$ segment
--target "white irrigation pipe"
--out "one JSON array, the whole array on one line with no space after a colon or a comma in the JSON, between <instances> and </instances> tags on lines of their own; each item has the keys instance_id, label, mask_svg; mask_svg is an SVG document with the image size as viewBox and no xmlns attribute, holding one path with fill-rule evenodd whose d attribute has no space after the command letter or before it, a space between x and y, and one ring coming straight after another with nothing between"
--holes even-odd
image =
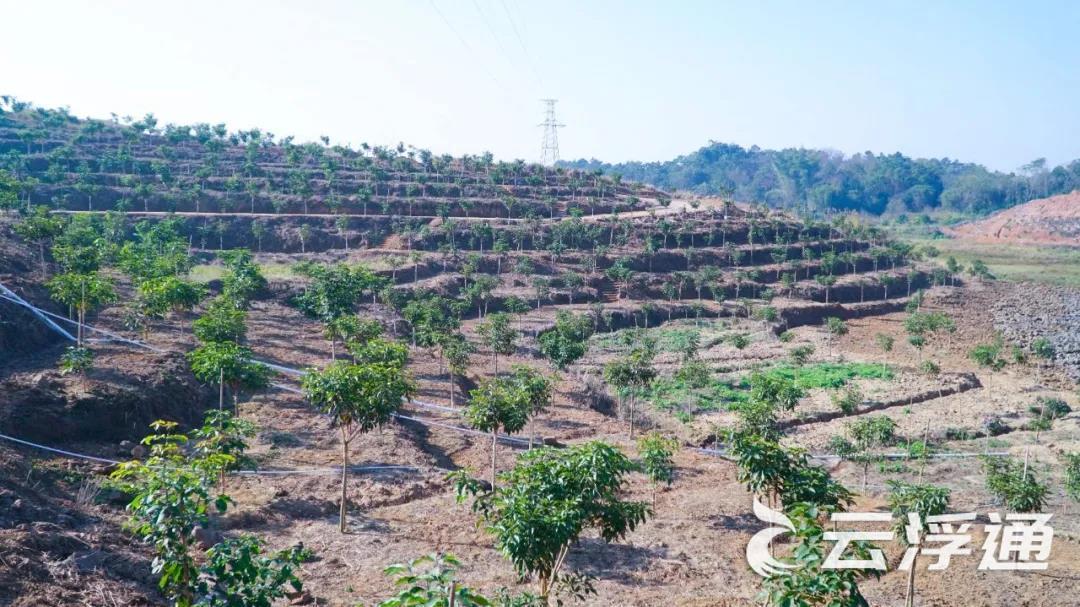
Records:
<instances>
[{"instance_id":1,"label":"white irrigation pipe","mask_svg":"<svg viewBox=\"0 0 1080 607\"><path fill-rule=\"evenodd\" d=\"M916 457L906 453L889 453L873 455L882 459L895 460L914 460L926 458L938 458L942 459L957 458L969 458L985 456L994 457L1006 457L1011 454L1006 451L996 451L994 452L961 452L931 453L921 457ZM727 450L696 447L688 447L688 449L728 459L729 455ZM845 460L842 456L831 454L808 454L808 458L820 460Z\"/></svg>"},{"instance_id":2,"label":"white irrigation pipe","mask_svg":"<svg viewBox=\"0 0 1080 607\"><path fill-rule=\"evenodd\" d=\"M15 293L2 284L0 284L0 294L6 299L27 307L44 322L49 326L71 341L76 341L76 337L73 336L68 332L32 306Z\"/></svg>"},{"instance_id":3,"label":"white irrigation pipe","mask_svg":"<svg viewBox=\"0 0 1080 607\"><path fill-rule=\"evenodd\" d=\"M68 332L48 318L49 315L63 321L78 326L78 321L38 308L21 299L1 284L0 288L14 296L13 298L0 293L0 299L4 299L25 307L33 312L50 326L70 340L76 340ZM86 329L106 336L113 340L151 350L158 353L164 353L168 351L141 341L129 339L122 336L87 324L81 325ZM305 376L305 371L259 360L252 361L282 373L295 376ZM429 408L456 413L461 413L460 409L419 401L408 401L414 404ZM274 386L284 390L299 393L301 391L279 384L273 384Z\"/></svg>"},{"instance_id":4,"label":"white irrigation pipe","mask_svg":"<svg viewBox=\"0 0 1080 607\"><path fill-rule=\"evenodd\" d=\"M489 437L487 433L459 426L397 414L393 414L395 418L454 430L465 434ZM0 294L0 299L5 299L27 308L36 313L48 315L78 326L78 322L36 307L21 299L1 284L0 287L15 297ZM161 353L167 351L136 340L131 340L107 331L83 324L84 328L107 336L118 341L145 348ZM1009 452L967 453L932 453L927 457L936 458L966 458L984 455L997 457L1008 456ZM306 375L304 371L258 360L253 360L257 363L290 375L301 376ZM409 403L423 407L461 414L459 409L413 400ZM530 440L504 435L497 435L498 440L509 443L530 444ZM304 394L300 389L274 382L271 386L294 394ZM722 457L727 457L726 451L703 448L691 448L695 450ZM884 459L910 459L909 454L899 453L881 455ZM809 457L820 460L831 459L842 459L839 455L817 454ZM71 335L46 318L41 318L71 340Z\"/></svg>"},{"instance_id":5,"label":"white irrigation pipe","mask_svg":"<svg viewBox=\"0 0 1080 607\"><path fill-rule=\"evenodd\" d=\"M476 430L429 420L424 420L409 416L394 413L394 417L401 420L411 421L428 425L432 425L457 431L466 434L488 437L492 434ZM511 436L498 434L497 438L505 442L529 445L531 441Z\"/></svg>"},{"instance_id":6,"label":"white irrigation pipe","mask_svg":"<svg viewBox=\"0 0 1080 607\"><path fill-rule=\"evenodd\" d=\"M60 449L5 435L0 433L0 439L72 458L113 465L122 463L121 461ZM230 474L242 476L269 476L298 474L315 475L337 475L341 474L341 467L333 468L284 469L276 470L242 470L230 472ZM421 472L422 468L413 466L391 465L379 465L375 466L349 466L350 472L407 471ZM431 467L440 470L445 470L437 467Z\"/></svg>"},{"instance_id":7,"label":"white irrigation pipe","mask_svg":"<svg viewBox=\"0 0 1080 607\"><path fill-rule=\"evenodd\" d=\"M143 342L129 339L117 334L83 323L82 327L87 330L101 334L106 336L113 340L141 347L159 353L165 353L168 351ZM76 326L80 326L79 322L51 312L38 308L19 298L12 298L0 293L0 299L4 299L25 307L39 315L45 315ZM51 321L47 321L50 326L54 328L63 335L74 341L68 332L64 330Z\"/></svg>"},{"instance_id":8,"label":"white irrigation pipe","mask_svg":"<svg viewBox=\"0 0 1080 607\"><path fill-rule=\"evenodd\" d=\"M119 461L68 451L47 446L20 439L2 434L0 434L1 439L51 452L78 459L82 459L101 463L112 464L119 464Z\"/></svg>"},{"instance_id":9,"label":"white irrigation pipe","mask_svg":"<svg viewBox=\"0 0 1080 607\"><path fill-rule=\"evenodd\" d=\"M395 418L451 429L462 433L487 437L489 434L464 427L395 414ZM118 341L162 353L167 351L136 340L128 339L116 334L83 323L85 329L100 333ZM35 307L27 302L0 295L3 298L33 310L41 312L77 326L79 322L52 313ZM291 375L302 376L307 373L304 371L258 360L252 360L254 362ZM407 401L413 404L424 407L460 414L461 410L421 401ZM497 435L498 439L504 442L522 444L529 444L529 440L503 435ZM279 383L274 383L270 386L295 394L304 394L301 390L294 387Z\"/></svg>"}]
</instances>

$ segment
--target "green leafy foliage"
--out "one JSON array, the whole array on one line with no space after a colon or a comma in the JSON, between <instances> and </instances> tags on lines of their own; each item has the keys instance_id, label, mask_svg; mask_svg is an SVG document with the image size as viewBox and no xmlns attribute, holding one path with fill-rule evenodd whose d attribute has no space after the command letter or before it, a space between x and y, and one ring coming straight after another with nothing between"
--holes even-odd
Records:
<instances>
[{"instance_id":1,"label":"green leafy foliage","mask_svg":"<svg viewBox=\"0 0 1080 607\"><path fill-rule=\"evenodd\" d=\"M520 456L513 469L500 475L500 485L491 491L481 492L479 485L460 473L454 476L460 501L470 494L474 494L473 510L478 513L486 531L494 537L496 549L509 559L521 577L536 576L539 581L541 598L547 598L558 580L568 552L586 530L593 529L606 542L618 540L644 522L651 512L647 503L623 500L620 496L627 475L639 467L617 449L603 442L595 441L562 449L542 448L527 451Z\"/></svg>"},{"instance_id":2,"label":"green leafy foliage","mask_svg":"<svg viewBox=\"0 0 1080 607\"><path fill-rule=\"evenodd\" d=\"M553 363L558 369L563 370L584 355L587 350L588 339L593 334L593 322L587 315L575 315L566 311L558 311L556 318L556 324L554 328L541 334L539 338L541 353Z\"/></svg>"},{"instance_id":3,"label":"green leafy foliage","mask_svg":"<svg viewBox=\"0 0 1080 607\"><path fill-rule=\"evenodd\" d=\"M384 574L394 578L394 585L400 589L396 595L379 603L376 607L450 607L452 598L454 607L483 607L496 604L479 593L457 582L455 573L461 563L451 554L430 554L412 560L407 563L392 564L384 569Z\"/></svg>"},{"instance_id":4,"label":"green leafy foliage","mask_svg":"<svg viewBox=\"0 0 1080 607\"><path fill-rule=\"evenodd\" d=\"M187 354L194 375L203 383L218 385L222 382L229 386L235 401L241 389L254 390L265 388L269 383L272 372L264 365L254 362L252 351L248 348L229 341L204 343ZM224 404L219 401L219 407Z\"/></svg>"},{"instance_id":5,"label":"green leafy foliage","mask_svg":"<svg viewBox=\"0 0 1080 607\"><path fill-rule=\"evenodd\" d=\"M797 387L804 390L825 388L830 389L836 389L844 386L853 379L893 379L894 375L893 371L887 367L866 363L818 363L800 368L787 365L779 365L768 370L764 374L768 376L777 377L793 381Z\"/></svg>"},{"instance_id":6,"label":"green leafy foliage","mask_svg":"<svg viewBox=\"0 0 1080 607\"><path fill-rule=\"evenodd\" d=\"M138 290L141 306L147 315L162 318L168 315L191 310L202 300L206 293L205 287L182 279L175 276L161 276L147 279L138 285Z\"/></svg>"},{"instance_id":7,"label":"green leafy foliage","mask_svg":"<svg viewBox=\"0 0 1080 607\"><path fill-rule=\"evenodd\" d=\"M519 335L517 330L512 326L509 314L498 312L487 315L485 320L477 326L477 333L481 338L484 344L491 349L496 373L498 373L498 355L508 356L516 351L516 341Z\"/></svg>"},{"instance_id":8,"label":"green leafy foliage","mask_svg":"<svg viewBox=\"0 0 1080 607\"><path fill-rule=\"evenodd\" d=\"M1049 488L1037 480L1034 470L1025 464L1019 463L1009 458L984 457L982 461L987 489L1004 504L1009 511L1025 513L1041 511L1045 506Z\"/></svg>"},{"instance_id":9,"label":"green leafy foliage","mask_svg":"<svg viewBox=\"0 0 1080 607\"><path fill-rule=\"evenodd\" d=\"M834 509L842 508L852 502L853 496L841 485L832 480L824 470L810 464L804 451L800 449L784 447L772 437L758 435L752 423L745 423L742 427L729 433L730 449L737 466L737 480L746 485L748 490L755 494L766 496L787 506L800 502L810 501L823 508Z\"/></svg>"},{"instance_id":10,"label":"green leafy foliage","mask_svg":"<svg viewBox=\"0 0 1080 607\"><path fill-rule=\"evenodd\" d=\"M927 484L918 484L895 480L891 480L887 482L889 490L888 501L890 511L893 515L896 533L905 543L907 538L904 532L905 525L909 524L908 513L918 514L921 524L921 531L925 532L927 528L926 521L927 517L946 513L949 508L950 492L948 488Z\"/></svg>"},{"instance_id":11,"label":"green leafy foliage","mask_svg":"<svg viewBox=\"0 0 1080 607\"><path fill-rule=\"evenodd\" d=\"M824 326L831 337L839 337L847 334L848 330L847 324L842 319L835 317L829 317L825 319Z\"/></svg>"},{"instance_id":12,"label":"green leafy foliage","mask_svg":"<svg viewBox=\"0 0 1080 607\"><path fill-rule=\"evenodd\" d=\"M195 604L199 572L196 556L196 531L207 524L211 510L225 511L229 500L224 496L213 497L211 493L213 475L211 470L187 459L182 449L188 438L176 432L176 423L158 421L151 425L155 432L141 441L150 449L147 460L121 463L111 477L116 486L134 496L127 508L132 516L128 528L154 549L155 555L151 567L153 573L159 576L159 588L179 607L188 607Z\"/></svg>"},{"instance_id":13,"label":"green leafy foliage","mask_svg":"<svg viewBox=\"0 0 1080 607\"><path fill-rule=\"evenodd\" d=\"M302 380L305 396L323 413L329 416L350 436L360 433L368 432L388 423L400 407L402 399L410 397L415 389L411 380L396 360L385 360L379 363L355 364L345 361L336 361L321 371L313 371L306 374Z\"/></svg>"},{"instance_id":14,"label":"green leafy foliage","mask_svg":"<svg viewBox=\"0 0 1080 607\"><path fill-rule=\"evenodd\" d=\"M235 249L228 251L221 252L220 256L227 270L222 279L222 295L241 309L247 309L252 299L267 286L267 281L259 267L255 262L251 252L245 249Z\"/></svg>"},{"instance_id":15,"label":"green leafy foliage","mask_svg":"<svg viewBox=\"0 0 1080 607\"><path fill-rule=\"evenodd\" d=\"M224 485L224 473L254 464L244 454L248 446L247 439L255 436L256 428L252 422L235 416L230 412L222 410L209 410L206 414L203 426L193 430L190 437L194 440L193 453L206 462L212 468L217 468L220 486Z\"/></svg>"},{"instance_id":16,"label":"green leafy foliage","mask_svg":"<svg viewBox=\"0 0 1080 607\"><path fill-rule=\"evenodd\" d=\"M786 512L795 527L794 537L798 542L793 551L791 561L796 567L784 575L773 576L764 581L761 597L769 606L786 607L870 607L858 586L858 581L868 576L879 577L879 572L872 570L823 568L826 554L831 548L831 543L824 540L824 530L818 522L822 510L810 503L798 503L789 507ZM856 541L851 543L845 558L868 559L871 546L865 542Z\"/></svg>"},{"instance_id":17,"label":"green leafy foliage","mask_svg":"<svg viewBox=\"0 0 1080 607\"><path fill-rule=\"evenodd\" d=\"M277 599L285 598L288 593L302 591L302 584L297 574L298 567L304 557L298 548L279 551L269 556L265 555L263 542L254 536L243 535L233 539L228 539L212 547L207 551L205 564L201 568L202 578L198 586L198 600L194 603L195 607L271 607Z\"/></svg>"},{"instance_id":18,"label":"green leafy foliage","mask_svg":"<svg viewBox=\"0 0 1080 607\"><path fill-rule=\"evenodd\" d=\"M83 326L88 312L96 308L116 300L116 295L112 281L94 272L86 273L67 272L53 277L47 284L51 296L55 301L70 306L76 310L79 324L77 331L77 346L81 348L83 340Z\"/></svg>"},{"instance_id":19,"label":"green leafy foliage","mask_svg":"<svg viewBox=\"0 0 1080 607\"><path fill-rule=\"evenodd\" d=\"M618 174L629 180L651 184L668 191L688 191L703 195L720 195L742 201L766 201L781 208L810 208L819 213L850 210L877 215L887 211L920 212L941 208L956 212L984 214L1043 196L1069 192L1080 187L1073 164L1031 174L997 172L980 165L947 159L916 159L897 153L887 154L861 153L843 157L827 150L745 148L731 143L713 142L706 146L667 162L630 162L611 164L585 159L563 162L566 167ZM1053 175L1048 183L1044 177ZM787 184L777 189L777 183Z\"/></svg>"},{"instance_id":20,"label":"green leafy foliage","mask_svg":"<svg viewBox=\"0 0 1080 607\"><path fill-rule=\"evenodd\" d=\"M849 415L855 412L858 407L862 402L863 396L860 390L854 386L849 386L846 388L836 392L832 395L832 402L843 413Z\"/></svg>"},{"instance_id":21,"label":"green leafy foliage","mask_svg":"<svg viewBox=\"0 0 1080 607\"><path fill-rule=\"evenodd\" d=\"M194 262L188 252L188 241L180 234L181 218L169 218L158 222L145 220L136 224L134 230L134 240L125 243L121 248L119 254L120 267L137 283L156 278L181 276L189 272Z\"/></svg>"},{"instance_id":22,"label":"green leafy foliage","mask_svg":"<svg viewBox=\"0 0 1080 607\"><path fill-rule=\"evenodd\" d=\"M399 351L392 344L379 350L378 354L364 364L336 361L321 371L312 370L302 377L302 385L305 396L319 411L329 416L340 432L342 445L342 469L339 529L343 534L346 529L347 496L346 491L349 449L351 443L357 436L387 424L400 408L404 399L410 398L415 392L415 385L403 366L404 360L398 356Z\"/></svg>"},{"instance_id":23,"label":"green leafy foliage","mask_svg":"<svg viewBox=\"0 0 1080 607\"><path fill-rule=\"evenodd\" d=\"M62 233L64 223L58 218L50 214L48 208L43 206L38 206L29 214L23 217L21 221L13 226L14 232L22 238L36 244L38 248L42 274L44 277L46 270L45 248L47 242ZM0 177L8 173L0 171ZM1 203L0 209L6 208Z\"/></svg>"},{"instance_id":24,"label":"green leafy foliage","mask_svg":"<svg viewBox=\"0 0 1080 607\"><path fill-rule=\"evenodd\" d=\"M495 378L483 380L478 387L470 392L470 401L464 412L465 417L471 426L481 431L494 433L500 430L510 433L516 433L523 428L528 420L529 410L524 393L509 379Z\"/></svg>"},{"instance_id":25,"label":"green leafy foliage","mask_svg":"<svg viewBox=\"0 0 1080 607\"><path fill-rule=\"evenodd\" d=\"M789 378L777 373L752 373L749 379L750 389L750 396L752 400L765 403L776 409L790 411L795 407L801 398L805 396L805 392L799 388L793 378Z\"/></svg>"},{"instance_id":26,"label":"green leafy foliage","mask_svg":"<svg viewBox=\"0 0 1080 607\"><path fill-rule=\"evenodd\" d=\"M393 369L403 370L408 360L409 352L407 346L397 341L375 337L363 341L355 340L349 342L348 346L355 365L378 365Z\"/></svg>"},{"instance_id":27,"label":"green leafy foliage","mask_svg":"<svg viewBox=\"0 0 1080 607\"><path fill-rule=\"evenodd\" d=\"M655 495L655 487L660 484L672 485L675 477L675 469L673 457L679 446L679 441L656 432L651 432L638 439L637 445L642 469L654 487L654 497Z\"/></svg>"},{"instance_id":28,"label":"green leafy foliage","mask_svg":"<svg viewBox=\"0 0 1080 607\"><path fill-rule=\"evenodd\" d=\"M69 346L60 357L59 366L62 375L75 374L84 374L92 367L94 358L93 353L89 348L74 346Z\"/></svg>"},{"instance_id":29,"label":"green leafy foliage","mask_svg":"<svg viewBox=\"0 0 1080 607\"><path fill-rule=\"evenodd\" d=\"M193 332L196 338L202 342L242 342L246 335L246 312L238 307L233 299L222 296L212 299L202 316L193 322Z\"/></svg>"},{"instance_id":30,"label":"green leafy foliage","mask_svg":"<svg viewBox=\"0 0 1080 607\"><path fill-rule=\"evenodd\" d=\"M1064 488L1067 496L1074 501L1080 502L1080 453L1064 453L1063 455L1065 466L1065 471Z\"/></svg>"},{"instance_id":31,"label":"green leafy foliage","mask_svg":"<svg viewBox=\"0 0 1080 607\"><path fill-rule=\"evenodd\" d=\"M1004 359L1000 357L1001 347L1000 343L994 343L990 344L980 344L971 349L968 356L975 362L981 366L988 367L994 370L999 370L1003 368L1006 363Z\"/></svg>"},{"instance_id":32,"label":"green leafy foliage","mask_svg":"<svg viewBox=\"0 0 1080 607\"><path fill-rule=\"evenodd\" d=\"M376 292L381 289L385 281L363 266L350 266L346 264L326 265L304 263L294 266L294 270L300 275L308 277L311 281L302 293L294 298L293 303L308 316L325 322L344 315L350 314L365 292Z\"/></svg>"}]
</instances>

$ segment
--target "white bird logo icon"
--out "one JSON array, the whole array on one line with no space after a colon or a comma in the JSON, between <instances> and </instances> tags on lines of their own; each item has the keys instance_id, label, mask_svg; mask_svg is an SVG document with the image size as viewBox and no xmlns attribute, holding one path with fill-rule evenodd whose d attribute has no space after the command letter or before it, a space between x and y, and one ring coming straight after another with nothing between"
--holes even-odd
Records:
<instances>
[{"instance_id":1,"label":"white bird logo icon","mask_svg":"<svg viewBox=\"0 0 1080 607\"><path fill-rule=\"evenodd\" d=\"M759 520L775 525L781 525L766 528L756 533L747 544L746 556L751 569L763 577L767 578L776 575L787 574L787 570L798 566L780 561L770 555L769 548L772 539L784 533L794 532L795 528L787 516L766 506L755 496L753 500L753 512Z\"/></svg>"}]
</instances>

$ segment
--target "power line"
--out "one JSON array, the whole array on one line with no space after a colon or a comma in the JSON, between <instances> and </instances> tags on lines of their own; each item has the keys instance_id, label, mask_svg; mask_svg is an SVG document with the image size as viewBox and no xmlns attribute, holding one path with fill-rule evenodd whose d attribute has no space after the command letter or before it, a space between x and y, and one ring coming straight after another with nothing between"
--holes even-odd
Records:
<instances>
[{"instance_id":1,"label":"power line","mask_svg":"<svg viewBox=\"0 0 1080 607\"><path fill-rule=\"evenodd\" d=\"M511 92L502 81L497 78L480 60L478 54L463 36L457 30L438 7L434 0L429 0L429 3L442 21L451 31L462 45L470 54L474 56L474 63L509 97L513 97Z\"/></svg>"},{"instance_id":2,"label":"power line","mask_svg":"<svg viewBox=\"0 0 1080 607\"><path fill-rule=\"evenodd\" d=\"M556 99L543 99L541 100L545 105L545 121L538 125L544 129L542 137L541 154L541 164L552 166L558 162L559 158L559 149L557 129L566 125L557 122L555 111Z\"/></svg>"},{"instance_id":3,"label":"power line","mask_svg":"<svg viewBox=\"0 0 1080 607\"><path fill-rule=\"evenodd\" d=\"M513 18L506 4L505 0L500 0L502 7L511 26L512 31L520 46L534 76L537 80L542 89L543 86L543 79L540 75L535 65Z\"/></svg>"},{"instance_id":4,"label":"power line","mask_svg":"<svg viewBox=\"0 0 1080 607\"><path fill-rule=\"evenodd\" d=\"M486 15L481 8L477 0L472 0L472 3L482 22L487 30L490 34L500 52L515 69L517 67L514 63L510 54L502 43L491 24Z\"/></svg>"}]
</instances>

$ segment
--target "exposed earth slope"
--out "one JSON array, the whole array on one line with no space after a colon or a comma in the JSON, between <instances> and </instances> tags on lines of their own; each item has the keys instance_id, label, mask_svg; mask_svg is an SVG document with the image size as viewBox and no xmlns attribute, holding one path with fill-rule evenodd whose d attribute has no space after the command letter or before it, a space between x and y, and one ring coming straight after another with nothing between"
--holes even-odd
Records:
<instances>
[{"instance_id":1,"label":"exposed earth slope","mask_svg":"<svg viewBox=\"0 0 1080 607\"><path fill-rule=\"evenodd\" d=\"M996 213L984 219L957 226L951 230L958 237L984 242L1011 242L1041 244L1054 244L1080 246L1080 191L1074 191L1067 194L1036 200Z\"/></svg>"}]
</instances>

